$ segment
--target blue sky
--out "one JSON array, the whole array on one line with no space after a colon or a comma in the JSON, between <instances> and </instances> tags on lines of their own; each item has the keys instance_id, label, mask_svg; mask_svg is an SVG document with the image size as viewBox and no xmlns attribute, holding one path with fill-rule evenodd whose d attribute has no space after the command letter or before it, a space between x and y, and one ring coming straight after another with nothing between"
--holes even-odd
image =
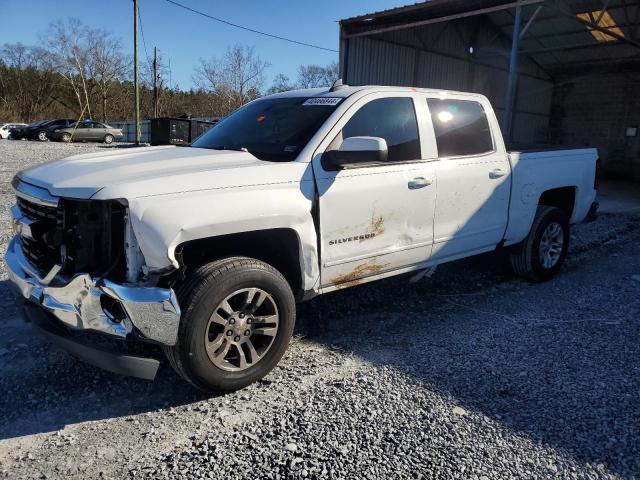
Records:
<instances>
[{"instance_id":1,"label":"blue sky","mask_svg":"<svg viewBox=\"0 0 640 480\"><path fill-rule=\"evenodd\" d=\"M185 89L192 86L192 72L200 57L222 56L228 46L238 43L254 46L259 56L271 63L268 73L268 85L274 75L281 72L294 79L299 65L314 63L325 65L337 60L338 54L287 43L230 27L186 11L163 0L139 0L142 23L148 54L152 57L154 44L171 63L172 82ZM352 0L295 1L273 0L241 0L225 1L203 0L177 0L181 3L214 16L256 29L337 50L339 31L337 20L344 18L412 3L410 0L369 0L365 2ZM120 36L126 49L132 53L132 0L66 0L62 2L47 0L0 0L0 44L21 42L25 44L37 44L39 33L45 31L49 23L60 18L75 16L88 26L105 28ZM139 54L145 59L145 51L140 40Z\"/></svg>"}]
</instances>

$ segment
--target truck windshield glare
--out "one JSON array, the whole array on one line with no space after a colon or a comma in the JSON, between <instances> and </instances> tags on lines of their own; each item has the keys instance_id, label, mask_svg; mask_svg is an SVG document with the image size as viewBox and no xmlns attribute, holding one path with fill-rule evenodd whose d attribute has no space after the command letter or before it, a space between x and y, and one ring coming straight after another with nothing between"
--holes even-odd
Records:
<instances>
[{"instance_id":1,"label":"truck windshield glare","mask_svg":"<svg viewBox=\"0 0 640 480\"><path fill-rule=\"evenodd\" d=\"M282 98L258 100L239 109L224 119L205 133L193 143L191 147L219 150L246 150L261 160L286 162L294 160L313 135L340 103L333 98L328 102L319 102L314 98L305 97L303 98Z\"/></svg>"}]
</instances>

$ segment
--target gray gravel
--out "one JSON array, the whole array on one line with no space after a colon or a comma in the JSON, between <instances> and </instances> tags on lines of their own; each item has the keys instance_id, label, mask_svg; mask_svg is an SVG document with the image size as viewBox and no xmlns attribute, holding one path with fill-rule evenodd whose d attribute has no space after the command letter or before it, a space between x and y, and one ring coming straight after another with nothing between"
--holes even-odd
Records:
<instances>
[{"instance_id":1,"label":"gray gravel","mask_svg":"<svg viewBox=\"0 0 640 480\"><path fill-rule=\"evenodd\" d=\"M433 277L411 285L404 276L327 295L300 306L296 338L279 367L263 381L230 395L207 397L189 388L165 365L155 383L120 377L82 364L44 343L19 319L4 279L0 283L0 314L4 332L0 341L0 478L350 478L460 478L464 479L529 478L640 478L640 261L638 216L616 215L574 228L571 258L558 279L534 286L506 274L495 256L489 255L440 267ZM8 183L16 169L44 158L54 158L97 146L0 142L3 248L9 235L7 213L12 197Z\"/></svg>"}]
</instances>

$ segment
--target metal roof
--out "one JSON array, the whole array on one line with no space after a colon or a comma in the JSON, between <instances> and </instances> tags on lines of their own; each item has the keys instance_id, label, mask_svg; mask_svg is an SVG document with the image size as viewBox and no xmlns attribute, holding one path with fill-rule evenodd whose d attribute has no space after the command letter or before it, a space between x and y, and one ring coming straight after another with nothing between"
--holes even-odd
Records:
<instances>
[{"instance_id":1,"label":"metal roof","mask_svg":"<svg viewBox=\"0 0 640 480\"><path fill-rule=\"evenodd\" d=\"M515 21L514 9L519 3L522 7L522 27L524 31L520 38L519 52L528 56L542 68L553 74L590 69L614 70L627 69L640 70L640 2L636 0L433 0L341 20L342 35L346 38L365 36L383 38L386 33L449 21L460 21L481 15L502 30L507 37L512 38Z\"/></svg>"}]
</instances>

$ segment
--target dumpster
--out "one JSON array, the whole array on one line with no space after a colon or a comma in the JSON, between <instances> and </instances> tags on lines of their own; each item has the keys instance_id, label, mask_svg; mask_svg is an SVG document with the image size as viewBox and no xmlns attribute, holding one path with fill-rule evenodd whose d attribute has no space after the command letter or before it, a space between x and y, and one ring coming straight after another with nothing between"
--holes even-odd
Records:
<instances>
[{"instance_id":1,"label":"dumpster","mask_svg":"<svg viewBox=\"0 0 640 480\"><path fill-rule=\"evenodd\" d=\"M165 117L150 119L151 131L151 145L190 145L193 140L212 126L216 122L211 122L186 118Z\"/></svg>"}]
</instances>

